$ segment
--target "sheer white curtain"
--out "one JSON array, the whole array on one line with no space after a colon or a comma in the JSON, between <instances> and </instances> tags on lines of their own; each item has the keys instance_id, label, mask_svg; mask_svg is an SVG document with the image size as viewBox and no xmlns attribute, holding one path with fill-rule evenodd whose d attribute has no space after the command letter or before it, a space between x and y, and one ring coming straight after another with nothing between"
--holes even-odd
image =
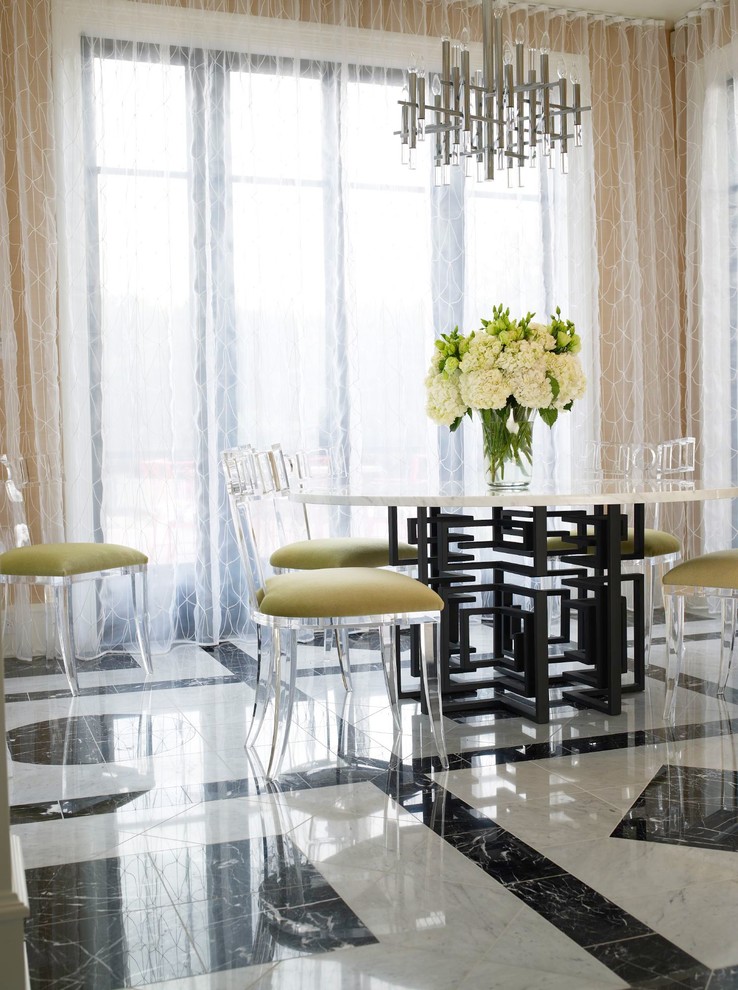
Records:
<instances>
[{"instance_id":1,"label":"sheer white curtain","mask_svg":"<svg viewBox=\"0 0 738 990\"><path fill-rule=\"evenodd\" d=\"M686 317L685 331L686 367L686 402L689 428L698 438L702 473L706 480L738 482L738 96L738 3L719 3L691 14L675 28L675 50L679 147L684 178L685 273ZM737 544L738 520L734 503L726 501L705 507L701 529L695 525L695 550L710 551Z\"/></svg>"},{"instance_id":2,"label":"sheer white curtain","mask_svg":"<svg viewBox=\"0 0 738 990\"><path fill-rule=\"evenodd\" d=\"M434 189L427 159L413 172L399 165L397 101L410 52L435 65L439 38L418 36L429 24L401 21L406 8L377 5L380 33L363 5L345 8L341 24L302 23L202 9L216 4L169 5L118 0L55 0L53 9L60 267L60 340L67 539L103 538L139 546L150 555L153 632L160 649L183 637L208 644L244 630L243 588L218 465L220 449L239 442L342 446L353 465L393 474L474 471L481 443L471 424L452 437L426 419L423 382L435 335L458 325L468 333L498 302L545 318L558 304L582 334L589 384L587 396L551 430L539 423L535 437L537 473L577 474L574 452L599 431L601 395L621 387L616 372L603 379L601 312L637 313L642 300L631 275L602 301L600 273L609 272L600 241L603 216L617 229L617 207L608 214L595 183L594 150L607 91L591 95L596 106L583 149L570 155L571 174L529 172L523 190L509 190L504 179L478 186L456 174L450 187ZM587 94L591 69L608 60L606 40L622 45L633 28L550 10L530 18L515 10L534 45L546 29L568 72L575 67ZM120 645L130 633L125 623L91 623L86 651ZM665 111L645 83L636 106L648 122ZM626 133L613 139L635 174L633 145ZM612 120L633 119L629 96L613 111ZM618 79L631 73L626 56L606 70ZM635 222L624 239L641 248ZM661 27L641 29L663 45ZM662 73L653 87L657 97L669 80ZM640 436L644 423L636 417L631 431Z\"/></svg>"}]
</instances>

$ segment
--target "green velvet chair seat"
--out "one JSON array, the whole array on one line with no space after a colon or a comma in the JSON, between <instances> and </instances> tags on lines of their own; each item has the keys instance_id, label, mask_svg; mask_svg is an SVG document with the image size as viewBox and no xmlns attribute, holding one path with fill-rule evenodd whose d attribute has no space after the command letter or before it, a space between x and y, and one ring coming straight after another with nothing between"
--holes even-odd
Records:
<instances>
[{"instance_id":1,"label":"green velvet chair seat","mask_svg":"<svg viewBox=\"0 0 738 990\"><path fill-rule=\"evenodd\" d=\"M258 597L260 611L267 615L300 618L323 618L439 611L443 609L443 600L435 591L414 579L397 572L363 567L330 568L277 575L267 579Z\"/></svg>"},{"instance_id":2,"label":"green velvet chair seat","mask_svg":"<svg viewBox=\"0 0 738 990\"><path fill-rule=\"evenodd\" d=\"M11 549L0 555L0 574L19 577L66 577L138 565L147 565L148 557L138 550L125 546L107 543L84 543L35 544Z\"/></svg>"},{"instance_id":3,"label":"green velvet chair seat","mask_svg":"<svg viewBox=\"0 0 738 990\"><path fill-rule=\"evenodd\" d=\"M382 567L390 565L388 541L379 538L345 537L303 540L281 547L272 553L270 560L271 566L285 569L308 570L327 568L368 567ZM400 560L416 560L418 549L406 543L400 543L398 548Z\"/></svg>"},{"instance_id":4,"label":"green velvet chair seat","mask_svg":"<svg viewBox=\"0 0 738 990\"><path fill-rule=\"evenodd\" d=\"M644 529L644 556L648 558L672 554L681 552L681 543L676 537L669 533L661 530ZM570 543L563 537L548 537L547 549L559 552L576 552L576 546ZM634 531L631 527L625 540L621 541L621 554L625 556L634 553ZM588 534L593 536L593 529L589 526ZM587 552L593 552L591 547Z\"/></svg>"},{"instance_id":5,"label":"green velvet chair seat","mask_svg":"<svg viewBox=\"0 0 738 990\"><path fill-rule=\"evenodd\" d=\"M738 550L733 549L709 553L681 563L668 571L663 578L663 585L674 586L734 589L738 589Z\"/></svg>"}]
</instances>

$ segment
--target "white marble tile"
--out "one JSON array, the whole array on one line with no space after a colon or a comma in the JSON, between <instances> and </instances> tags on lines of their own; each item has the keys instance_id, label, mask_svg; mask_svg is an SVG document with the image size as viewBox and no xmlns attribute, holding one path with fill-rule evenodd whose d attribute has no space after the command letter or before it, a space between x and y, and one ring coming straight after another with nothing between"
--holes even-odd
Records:
<instances>
[{"instance_id":1,"label":"white marble tile","mask_svg":"<svg viewBox=\"0 0 738 990\"><path fill-rule=\"evenodd\" d=\"M332 870L332 875L344 868L354 870L358 869L381 873L399 871L416 872L421 863L437 872L448 858L467 861L412 816L399 814L386 818L367 816L349 821L322 817L317 814L304 824L297 826L291 833L291 838L312 862L323 872L323 864Z\"/></svg>"},{"instance_id":2,"label":"white marble tile","mask_svg":"<svg viewBox=\"0 0 738 990\"><path fill-rule=\"evenodd\" d=\"M537 771L546 775L553 786L555 778L569 781L586 790L592 787L617 787L623 784L639 785L647 783L668 760L667 744L658 744L558 757L526 763L526 773Z\"/></svg>"},{"instance_id":3,"label":"white marble tile","mask_svg":"<svg viewBox=\"0 0 738 990\"><path fill-rule=\"evenodd\" d=\"M668 744L664 762L671 765L679 765L738 771L738 736L728 735Z\"/></svg>"},{"instance_id":4,"label":"white marble tile","mask_svg":"<svg viewBox=\"0 0 738 990\"><path fill-rule=\"evenodd\" d=\"M203 747L199 752L195 750L185 753L168 753L160 756L120 761L108 764L107 767L113 777L120 775L125 776L132 770L153 781L152 786L164 787L230 779L233 775L231 769L225 760L221 759L214 749Z\"/></svg>"},{"instance_id":5,"label":"white marble tile","mask_svg":"<svg viewBox=\"0 0 738 990\"><path fill-rule=\"evenodd\" d=\"M446 946L400 949L383 944L376 946L365 946L352 950L342 950L317 957L289 960L280 963L253 984L254 990L294 990L299 987L341 988L345 990L434 990L521 990L612 990L625 985L607 977L594 983L589 974L580 979L570 972L559 979L555 974L509 965L494 967L475 966L475 957L454 952Z\"/></svg>"},{"instance_id":6,"label":"white marble tile","mask_svg":"<svg viewBox=\"0 0 738 990\"><path fill-rule=\"evenodd\" d=\"M607 836L611 833L622 817L624 809L617 808L571 784L564 782L557 788L552 788L547 798L534 799L501 793L493 801L477 800L468 802L498 824L536 849L544 849L549 845Z\"/></svg>"},{"instance_id":7,"label":"white marble tile","mask_svg":"<svg viewBox=\"0 0 738 990\"><path fill-rule=\"evenodd\" d=\"M145 837L171 841L176 845L183 843L211 844L236 841L249 838L284 834L310 819L310 815L286 804L280 797L264 796L257 797L243 797L209 801L187 806L169 815L164 821L145 828ZM146 822L146 814L141 814L135 819L129 817L120 819L120 832L144 832L138 826Z\"/></svg>"},{"instance_id":8,"label":"white marble tile","mask_svg":"<svg viewBox=\"0 0 738 990\"><path fill-rule=\"evenodd\" d=\"M468 986L482 989L485 972L499 974L502 987L539 987L543 990L550 986L563 989L569 986L584 990L609 987L614 989L624 987L623 981L576 943L525 905L489 950L483 952L476 967L467 977Z\"/></svg>"},{"instance_id":9,"label":"white marble tile","mask_svg":"<svg viewBox=\"0 0 738 990\"><path fill-rule=\"evenodd\" d=\"M688 886L730 878L738 881L738 857L724 851L608 837L586 841L547 846L546 853L547 857L616 903L648 894L679 891Z\"/></svg>"},{"instance_id":10,"label":"white marble tile","mask_svg":"<svg viewBox=\"0 0 738 990\"><path fill-rule=\"evenodd\" d=\"M736 936L736 918L738 914L738 877L725 880L706 883L694 883L680 889L643 895L642 890L624 891L620 899L623 907L657 932L678 945L705 965L714 968L738 965L738 940ZM724 853L729 858L734 854Z\"/></svg>"},{"instance_id":11,"label":"white marble tile","mask_svg":"<svg viewBox=\"0 0 738 990\"><path fill-rule=\"evenodd\" d=\"M145 984L147 990L248 990L252 987L275 967L276 963L269 963L249 967L204 974L198 976ZM122 987L117 990L129 990Z\"/></svg>"},{"instance_id":12,"label":"white marble tile","mask_svg":"<svg viewBox=\"0 0 738 990\"><path fill-rule=\"evenodd\" d=\"M288 791L281 795L282 804L288 808L335 822L350 821L365 817L377 817L384 820L391 818L403 818L409 822L414 821L413 817L384 792L369 782L357 782L311 789Z\"/></svg>"},{"instance_id":13,"label":"white marble tile","mask_svg":"<svg viewBox=\"0 0 738 990\"><path fill-rule=\"evenodd\" d=\"M184 841L178 841L128 832L121 828L115 815L97 815L69 820L58 820L12 826L11 832L20 838L25 869L31 868L157 851L191 844Z\"/></svg>"},{"instance_id":14,"label":"white marble tile","mask_svg":"<svg viewBox=\"0 0 738 990\"><path fill-rule=\"evenodd\" d=\"M430 952L426 947L419 950L397 948L383 944L378 944L282 961L252 984L254 990L296 990L300 988L340 988L344 990L442 990L455 990L464 986L464 978L474 962L463 954L449 951L447 946Z\"/></svg>"},{"instance_id":15,"label":"white marble tile","mask_svg":"<svg viewBox=\"0 0 738 990\"><path fill-rule=\"evenodd\" d=\"M454 951L464 951L472 955L484 944L488 944L502 934L521 908L520 900L502 886L489 879L487 884L466 884L450 881L451 871L435 872L419 868L416 872L391 872L364 877L363 884L358 879L347 889L343 889L339 877L333 876L332 884L374 935L388 945L420 947L444 945Z\"/></svg>"}]
</instances>

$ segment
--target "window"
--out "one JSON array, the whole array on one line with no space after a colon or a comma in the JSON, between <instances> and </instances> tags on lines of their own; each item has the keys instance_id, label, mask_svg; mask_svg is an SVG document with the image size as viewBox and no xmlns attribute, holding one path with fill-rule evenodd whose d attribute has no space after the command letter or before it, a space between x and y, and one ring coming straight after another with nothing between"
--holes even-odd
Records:
<instances>
[{"instance_id":1,"label":"window","mask_svg":"<svg viewBox=\"0 0 738 990\"><path fill-rule=\"evenodd\" d=\"M503 182L478 187L457 174L450 188L433 189L430 162L412 172L399 164L398 106L403 80L398 69L312 56L304 58L232 51L224 44L194 47L87 36L82 41L79 126L65 131L65 203L69 238L64 291L71 317L63 327L65 457L74 470L67 498L70 534L143 546L152 561L155 615L174 617L174 636L212 642L243 624L243 592L219 467L219 451L236 443L341 447L347 460L391 474L432 474L450 439L425 416L424 378L435 333L460 325L469 331L499 301L521 311L569 308L568 260L591 256L588 224L579 224L580 245L568 251L564 223L554 252L549 207L558 187L548 176L532 174L526 190L508 190ZM353 525L349 513L336 513L328 523L339 533ZM361 531L386 524L382 513L361 519ZM467 470L474 470L478 444L471 440ZM70 84L69 105L79 98Z\"/></svg>"}]
</instances>

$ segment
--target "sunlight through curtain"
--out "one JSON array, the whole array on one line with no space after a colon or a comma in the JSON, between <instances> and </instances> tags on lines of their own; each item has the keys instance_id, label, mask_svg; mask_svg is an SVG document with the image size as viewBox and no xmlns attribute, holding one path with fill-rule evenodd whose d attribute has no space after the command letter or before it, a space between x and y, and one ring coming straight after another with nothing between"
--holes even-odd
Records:
<instances>
[{"instance_id":1,"label":"sunlight through curtain","mask_svg":"<svg viewBox=\"0 0 738 990\"><path fill-rule=\"evenodd\" d=\"M436 65L440 34L469 25L473 41L480 36L478 7L467 5L362 3L305 7L298 22L292 6L215 2L144 3L137 0L53 0L53 96L38 97L57 152L45 161L57 188L60 390L65 474L64 513L67 539L104 539L138 546L151 556L153 634L160 650L183 638L208 644L244 631L243 588L219 470L219 450L238 442L339 447L352 465L393 475L479 472L480 437L471 423L452 438L426 418L423 382L436 334L458 327L469 333L498 301L520 314L532 309L543 319L558 305L582 333L589 385L586 397L550 431L539 423L535 439L538 476L575 477L583 439L600 435L623 440L658 439L679 433L679 362L666 342L678 324L675 184L668 61L664 25L630 23L568 11L508 9L504 21L512 36L519 21L534 47L546 29L568 73L574 66L594 104L584 149L570 156L571 175L530 171L520 190L454 177L451 186L436 190L427 158L412 172L399 163L397 103L410 54ZM84 652L123 645L130 633L127 623L91 621ZM42 5L23 2L14 14L15 44ZM27 113L27 92L6 76L5 104ZM385 522L380 514L359 519L362 531ZM50 358L43 380L53 396L54 364Z\"/></svg>"}]
</instances>

